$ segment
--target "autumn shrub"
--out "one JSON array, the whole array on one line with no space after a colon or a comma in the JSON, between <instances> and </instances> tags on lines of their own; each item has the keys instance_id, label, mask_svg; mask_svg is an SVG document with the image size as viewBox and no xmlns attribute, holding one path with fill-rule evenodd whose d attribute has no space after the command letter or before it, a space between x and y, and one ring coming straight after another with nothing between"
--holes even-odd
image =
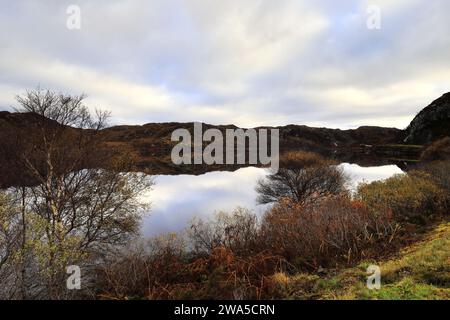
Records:
<instances>
[{"instance_id":1,"label":"autumn shrub","mask_svg":"<svg viewBox=\"0 0 450 320\"><path fill-rule=\"evenodd\" d=\"M391 237L396 230L396 226L392 222L390 210L379 211L376 215L372 212L360 201L354 201L345 195L337 197L330 197L317 204L305 206L286 199L275 205L272 210L267 213L262 223L261 230L262 237L268 250L274 254L281 255L300 269L315 269L321 266L329 266L344 262L349 262L367 255L367 250L379 240Z\"/></svg>"},{"instance_id":2,"label":"autumn shrub","mask_svg":"<svg viewBox=\"0 0 450 320\"><path fill-rule=\"evenodd\" d=\"M441 207L436 210L439 214L448 215L450 212L450 161L449 160L445 161L437 161L421 163L418 168L419 174L424 173L426 177L438 187L442 190L439 203Z\"/></svg>"},{"instance_id":3,"label":"autumn shrub","mask_svg":"<svg viewBox=\"0 0 450 320\"><path fill-rule=\"evenodd\" d=\"M185 235L171 234L151 239L148 243L130 248L120 254L113 256L111 261L99 270L99 296L110 299L129 299L133 298L166 299L260 299L267 291L267 280L273 273L287 269L288 265L283 257L274 254L263 247L261 243L258 222L256 216L248 210L239 208L228 214L219 212L214 219L205 221L200 219L194 220Z\"/></svg>"},{"instance_id":4,"label":"autumn shrub","mask_svg":"<svg viewBox=\"0 0 450 320\"><path fill-rule=\"evenodd\" d=\"M97 269L97 274L96 295L101 299L127 299L131 297L139 297L143 298L148 296L149 278L147 275L147 268L145 250L141 247L134 247L120 252L109 258L107 262Z\"/></svg>"},{"instance_id":5,"label":"autumn shrub","mask_svg":"<svg viewBox=\"0 0 450 320\"><path fill-rule=\"evenodd\" d=\"M268 284L268 280L273 274L287 269L289 265L282 256L275 255L268 251L264 251L244 257L238 256L228 249L224 247L217 247L206 257L197 260L188 267L197 275L197 279L202 279L198 283L196 296L205 299L261 299L267 294Z\"/></svg>"},{"instance_id":6,"label":"autumn shrub","mask_svg":"<svg viewBox=\"0 0 450 320\"><path fill-rule=\"evenodd\" d=\"M428 174L428 178L438 186L448 193L450 193L450 161L435 161L431 162L426 162L419 165L418 170Z\"/></svg>"},{"instance_id":7,"label":"autumn shrub","mask_svg":"<svg viewBox=\"0 0 450 320\"><path fill-rule=\"evenodd\" d=\"M147 246L140 246L127 250L116 256L103 268L98 270L98 296L107 299L260 299L266 295L268 280L272 274L286 269L284 259L265 251L244 257L237 256L231 249L223 247L216 247L206 255L193 255L175 235L171 235L152 240L150 251Z\"/></svg>"},{"instance_id":8,"label":"autumn shrub","mask_svg":"<svg viewBox=\"0 0 450 320\"><path fill-rule=\"evenodd\" d=\"M330 267L356 261L363 257L368 257L376 250L382 250L394 235L397 229L391 218L389 210L381 211L376 214L371 211L360 201L355 201L346 196L334 196L306 205L287 199L282 200L266 213L260 223L252 212L240 208L230 214L220 213L212 221L195 220L188 229L185 237L173 234L152 239L149 243L124 252L121 256L115 256L112 262L98 273L101 280L99 295L105 298L190 299L259 299L271 297L274 291L274 274L292 274L299 270L316 270L319 266Z\"/></svg>"},{"instance_id":9,"label":"autumn shrub","mask_svg":"<svg viewBox=\"0 0 450 320\"><path fill-rule=\"evenodd\" d=\"M237 208L231 213L217 213L214 218L209 220L195 219L192 222L188 230L188 234L190 242L195 252L200 253L211 253L216 247L223 247L229 249L235 254L242 256L246 256L258 250L258 220L255 214L248 210L243 208Z\"/></svg>"},{"instance_id":10,"label":"autumn shrub","mask_svg":"<svg viewBox=\"0 0 450 320\"><path fill-rule=\"evenodd\" d=\"M262 204L273 203L285 198L289 198L294 201L300 203L310 203L330 195L338 195L347 193L346 185L348 178L341 168L337 167L334 162L324 158L316 153L308 152L289 152L280 157L280 167L278 171L269 175L265 178L258 181L256 189L258 196L257 201Z\"/></svg>"},{"instance_id":11,"label":"autumn shrub","mask_svg":"<svg viewBox=\"0 0 450 320\"><path fill-rule=\"evenodd\" d=\"M98 271L98 296L110 299L130 299L135 298L158 299L169 299L174 298L175 290L170 289L174 285L181 284L190 280L186 276L188 263L186 259L186 249L184 239L174 234L167 234L162 236L153 238L146 243L138 243L112 256Z\"/></svg>"},{"instance_id":12,"label":"autumn shrub","mask_svg":"<svg viewBox=\"0 0 450 320\"><path fill-rule=\"evenodd\" d=\"M356 198L364 202L375 212L379 212L388 208L392 210L395 218L399 221L422 222L431 215L440 214L445 206L444 204L445 198L445 192L434 183L430 178L430 176L422 172L417 171L407 174L397 175L386 180L373 182L369 184L363 184L359 186L356 194Z\"/></svg>"},{"instance_id":13,"label":"autumn shrub","mask_svg":"<svg viewBox=\"0 0 450 320\"><path fill-rule=\"evenodd\" d=\"M445 137L443 138L438 140L434 142L426 148L423 152L421 156L421 160L424 161L437 161L450 160L450 137Z\"/></svg>"}]
</instances>

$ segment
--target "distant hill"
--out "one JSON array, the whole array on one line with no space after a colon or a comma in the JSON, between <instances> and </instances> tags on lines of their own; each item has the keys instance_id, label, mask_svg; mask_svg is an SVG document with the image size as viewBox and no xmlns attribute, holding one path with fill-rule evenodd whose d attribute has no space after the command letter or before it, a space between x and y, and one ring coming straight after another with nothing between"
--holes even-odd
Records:
<instances>
[{"instance_id":1,"label":"distant hill","mask_svg":"<svg viewBox=\"0 0 450 320\"><path fill-rule=\"evenodd\" d=\"M399 143L404 139L404 131L394 128L370 127L361 127L357 129L347 130L320 128L296 125L274 127L280 130L280 151L296 149L301 150L313 151L329 156L331 151L338 150L344 153L352 149L359 148L362 144L379 145ZM162 161L164 163L170 162L170 153L175 143L171 141L171 134L175 129L182 128L189 130L193 136L194 123L152 123L139 126L118 126L105 129L101 134L108 145L133 154L137 160L137 165L142 168L150 169ZM218 126L203 123L203 131L212 128L220 129L223 133L227 129L237 129L234 125ZM181 166L173 170L185 170ZM192 168L195 173L199 166ZM273 127L263 127L269 129Z\"/></svg>"},{"instance_id":2,"label":"distant hill","mask_svg":"<svg viewBox=\"0 0 450 320\"><path fill-rule=\"evenodd\" d=\"M410 158L418 159L422 150L420 146L405 146L404 143L411 144L425 144L433 141L438 138L449 134L450 104L450 92L434 102L419 113L406 130L391 128L364 126L356 129L348 130L309 127L302 125L291 125L276 127L280 132L280 151L297 150L313 151L328 157L333 157L342 162L349 162L367 166L394 163ZM104 143L105 153L113 157L119 154L127 154L132 156L136 169L151 174L178 174L182 173L197 174L215 170L233 170L239 168L221 165L205 166L200 165L184 166L177 166L172 163L170 157L171 151L175 143L171 141L171 134L175 129L184 128L193 133L193 123L173 123L151 123L140 126L116 126L104 129L99 133L99 137ZM10 173L14 170L20 172L21 168L17 167L17 157L20 152L19 136L35 135L39 123L45 122L51 125L57 125L54 121L29 113L20 113L0 112L0 187L8 186L16 183L16 175ZM236 129L234 125L216 126L204 123L203 129L216 128L224 132L227 128Z\"/></svg>"}]
</instances>

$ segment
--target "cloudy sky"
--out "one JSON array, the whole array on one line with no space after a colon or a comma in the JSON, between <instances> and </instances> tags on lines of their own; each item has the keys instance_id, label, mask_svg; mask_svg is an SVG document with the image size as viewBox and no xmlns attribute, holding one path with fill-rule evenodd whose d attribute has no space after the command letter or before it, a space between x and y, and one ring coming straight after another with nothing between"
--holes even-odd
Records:
<instances>
[{"instance_id":1,"label":"cloudy sky","mask_svg":"<svg viewBox=\"0 0 450 320\"><path fill-rule=\"evenodd\" d=\"M112 110L114 123L141 124L149 122L180 121L200 121L218 124L232 123L246 127L261 125L282 125L291 123L344 128L353 128L362 125L375 125L405 127L419 110L450 89L450 1L446 0L317 0L313 1L291 0L76 0L68 1L0 0L0 110L8 110L15 105L15 96L37 86L73 94L86 93L89 107ZM67 29L68 5L77 5L81 11L81 29L73 30ZM368 6L378 6L381 13L381 29L367 28Z\"/></svg>"}]
</instances>

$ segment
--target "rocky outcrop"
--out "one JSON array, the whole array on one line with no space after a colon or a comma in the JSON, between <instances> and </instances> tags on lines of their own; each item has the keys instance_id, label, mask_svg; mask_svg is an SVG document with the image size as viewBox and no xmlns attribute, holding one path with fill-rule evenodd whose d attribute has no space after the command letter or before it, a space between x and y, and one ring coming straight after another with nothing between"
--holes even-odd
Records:
<instances>
[{"instance_id":1,"label":"rocky outcrop","mask_svg":"<svg viewBox=\"0 0 450 320\"><path fill-rule=\"evenodd\" d=\"M347 148L363 145L375 145L396 144L401 142L405 136L405 132L401 129L370 126L363 126L356 129L342 130L338 129L318 128L296 125L287 125L289 126L279 127L280 131L280 146L287 148L296 148L300 147L311 151L325 150Z\"/></svg>"},{"instance_id":2,"label":"rocky outcrop","mask_svg":"<svg viewBox=\"0 0 450 320\"><path fill-rule=\"evenodd\" d=\"M407 136L404 141L405 143L412 144L427 144L437 140L446 136L450 136L450 92L448 92L425 108L415 117L406 130L407 132Z\"/></svg>"}]
</instances>

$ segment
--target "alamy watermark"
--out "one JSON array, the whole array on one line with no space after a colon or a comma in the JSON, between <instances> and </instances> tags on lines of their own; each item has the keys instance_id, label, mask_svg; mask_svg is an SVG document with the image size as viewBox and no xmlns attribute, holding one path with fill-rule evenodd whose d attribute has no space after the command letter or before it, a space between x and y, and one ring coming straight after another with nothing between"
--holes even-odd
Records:
<instances>
[{"instance_id":1,"label":"alamy watermark","mask_svg":"<svg viewBox=\"0 0 450 320\"><path fill-rule=\"evenodd\" d=\"M171 140L179 143L172 148L171 156L172 162L177 165L186 164L199 164L214 165L212 164L227 165L256 165L269 166L276 173L279 168L279 129L225 129L225 140L222 132L218 129L212 128L203 132L203 128L201 123L195 122L193 131L194 135L193 140L189 130L185 129L177 129L172 133ZM204 148L204 142L208 143Z\"/></svg>"},{"instance_id":2,"label":"alamy watermark","mask_svg":"<svg viewBox=\"0 0 450 320\"><path fill-rule=\"evenodd\" d=\"M367 268L366 272L368 275L366 284L368 289L371 290L375 290L373 289L379 290L381 287L381 270L379 266L375 265L371 265Z\"/></svg>"},{"instance_id":3,"label":"alamy watermark","mask_svg":"<svg viewBox=\"0 0 450 320\"><path fill-rule=\"evenodd\" d=\"M68 15L66 22L66 25L67 29L72 30L80 30L81 28L81 8L77 5L69 5L66 10L66 14Z\"/></svg>"},{"instance_id":4,"label":"alamy watermark","mask_svg":"<svg viewBox=\"0 0 450 320\"><path fill-rule=\"evenodd\" d=\"M366 11L368 16L366 22L367 29L372 30L380 30L381 28L381 9L379 6L375 5L369 5Z\"/></svg>"},{"instance_id":5,"label":"alamy watermark","mask_svg":"<svg viewBox=\"0 0 450 320\"><path fill-rule=\"evenodd\" d=\"M81 271L80 267L75 265L71 265L66 268L66 273L70 275L67 279L66 282L66 286L68 290L80 290L81 288Z\"/></svg>"}]
</instances>

